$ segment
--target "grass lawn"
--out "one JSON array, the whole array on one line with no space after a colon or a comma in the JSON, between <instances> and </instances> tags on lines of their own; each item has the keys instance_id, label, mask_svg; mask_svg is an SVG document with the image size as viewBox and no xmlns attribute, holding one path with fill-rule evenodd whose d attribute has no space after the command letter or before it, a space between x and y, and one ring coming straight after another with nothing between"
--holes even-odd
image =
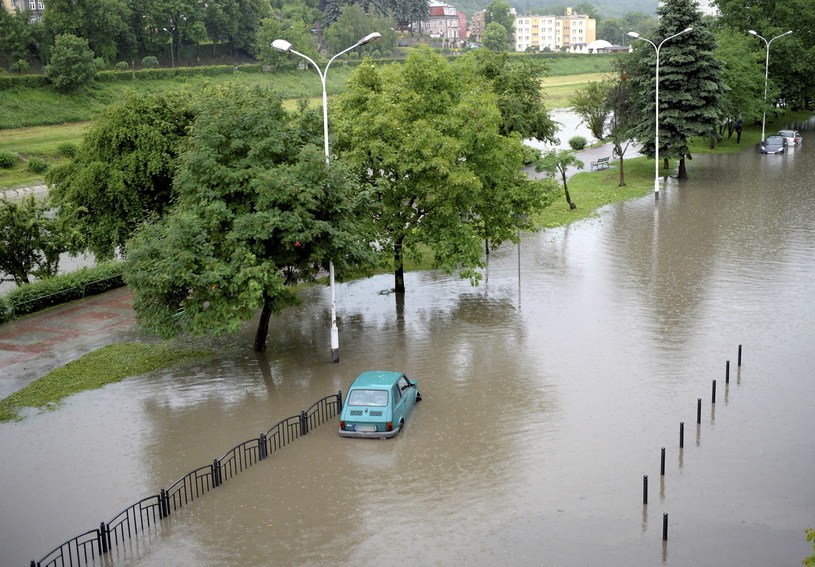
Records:
<instances>
[{"instance_id":1,"label":"grass lawn","mask_svg":"<svg viewBox=\"0 0 815 567\"><path fill-rule=\"evenodd\" d=\"M24 407L45 408L52 409L62 400L75 393L102 387L107 384L118 382L128 377L140 375L157 369L168 368L187 361L209 356L213 353L177 349L166 344L119 343L107 346L92 352L36 380L10 396L0 401L0 421L19 419L18 411Z\"/></svg>"}]
</instances>

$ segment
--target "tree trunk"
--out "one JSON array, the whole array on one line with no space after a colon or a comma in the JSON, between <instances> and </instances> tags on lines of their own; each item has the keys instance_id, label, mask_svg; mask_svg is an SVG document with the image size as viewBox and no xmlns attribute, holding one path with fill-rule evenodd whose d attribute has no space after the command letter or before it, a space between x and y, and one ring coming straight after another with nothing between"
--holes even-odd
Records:
<instances>
[{"instance_id":1,"label":"tree trunk","mask_svg":"<svg viewBox=\"0 0 815 567\"><path fill-rule=\"evenodd\" d=\"M626 185L624 177L624 160L622 156L621 156L619 160L619 177L620 181L618 186L621 187L627 186Z\"/></svg>"},{"instance_id":2,"label":"tree trunk","mask_svg":"<svg viewBox=\"0 0 815 567\"><path fill-rule=\"evenodd\" d=\"M394 246L394 265L395 287L394 289L397 294L405 292L404 275L404 269L402 253L402 249L403 237L399 237Z\"/></svg>"},{"instance_id":3,"label":"tree trunk","mask_svg":"<svg viewBox=\"0 0 815 567\"><path fill-rule=\"evenodd\" d=\"M268 332L270 318L272 313L272 299L270 295L266 293L263 294L264 303L262 308L254 343L254 350L257 352L264 352L266 349L266 340Z\"/></svg>"},{"instance_id":4,"label":"tree trunk","mask_svg":"<svg viewBox=\"0 0 815 567\"><path fill-rule=\"evenodd\" d=\"M669 169L670 165L669 164L669 160L668 158L664 158L663 165L663 169Z\"/></svg>"},{"instance_id":5,"label":"tree trunk","mask_svg":"<svg viewBox=\"0 0 815 567\"><path fill-rule=\"evenodd\" d=\"M564 185L564 190L566 199L570 207L570 209L577 209L577 204L573 203L570 197L570 194L566 185Z\"/></svg>"},{"instance_id":6,"label":"tree trunk","mask_svg":"<svg viewBox=\"0 0 815 567\"><path fill-rule=\"evenodd\" d=\"M686 168L686 161L684 156L682 156L679 161L678 174L678 179L683 180L688 178Z\"/></svg>"},{"instance_id":7,"label":"tree trunk","mask_svg":"<svg viewBox=\"0 0 815 567\"><path fill-rule=\"evenodd\" d=\"M488 257L490 253L490 251L489 240L487 239L485 239L485 253Z\"/></svg>"}]
</instances>

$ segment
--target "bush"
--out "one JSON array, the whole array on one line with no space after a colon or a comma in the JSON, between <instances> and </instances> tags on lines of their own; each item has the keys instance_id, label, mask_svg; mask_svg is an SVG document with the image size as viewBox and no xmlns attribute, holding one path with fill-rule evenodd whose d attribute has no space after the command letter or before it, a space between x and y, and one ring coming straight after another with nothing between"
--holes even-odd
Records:
<instances>
[{"instance_id":1,"label":"bush","mask_svg":"<svg viewBox=\"0 0 815 567\"><path fill-rule=\"evenodd\" d=\"M50 164L45 161L35 157L31 157L28 162L28 170L34 173L43 173L49 169Z\"/></svg>"},{"instance_id":2,"label":"bush","mask_svg":"<svg viewBox=\"0 0 815 567\"><path fill-rule=\"evenodd\" d=\"M120 61L115 64L114 69L120 71L125 71L129 69L129 67L128 63L124 61Z\"/></svg>"},{"instance_id":3,"label":"bush","mask_svg":"<svg viewBox=\"0 0 815 567\"><path fill-rule=\"evenodd\" d=\"M154 56L147 56L142 59L141 63L143 67L152 68L157 67L159 64L158 59Z\"/></svg>"},{"instance_id":4,"label":"bush","mask_svg":"<svg viewBox=\"0 0 815 567\"><path fill-rule=\"evenodd\" d=\"M5 303L7 318L33 313L49 307L107 291L124 285L122 274L122 262L108 262L93 267L85 268L68 274L60 275L17 287L4 297L0 297L0 301ZM0 304L0 321L4 307Z\"/></svg>"},{"instance_id":5,"label":"bush","mask_svg":"<svg viewBox=\"0 0 815 567\"><path fill-rule=\"evenodd\" d=\"M6 321L10 320L11 316L10 310L10 306L8 302L5 297L0 296L0 323L6 322Z\"/></svg>"},{"instance_id":6,"label":"bush","mask_svg":"<svg viewBox=\"0 0 815 567\"><path fill-rule=\"evenodd\" d=\"M0 168L6 169L10 169L15 165L17 158L14 154L6 151L0 151Z\"/></svg>"},{"instance_id":7,"label":"bush","mask_svg":"<svg viewBox=\"0 0 815 567\"><path fill-rule=\"evenodd\" d=\"M75 158L78 148L77 144L69 142L64 142L58 146L58 152L61 156L69 158Z\"/></svg>"},{"instance_id":8,"label":"bush","mask_svg":"<svg viewBox=\"0 0 815 567\"><path fill-rule=\"evenodd\" d=\"M581 136L575 136L568 140L569 146L574 150L581 150L585 148L587 141L585 137Z\"/></svg>"},{"instance_id":9,"label":"bush","mask_svg":"<svg viewBox=\"0 0 815 567\"><path fill-rule=\"evenodd\" d=\"M96 70L99 71L104 70L107 66L107 64L103 58L99 57L93 59L93 64Z\"/></svg>"},{"instance_id":10,"label":"bush","mask_svg":"<svg viewBox=\"0 0 815 567\"><path fill-rule=\"evenodd\" d=\"M93 60L93 53L88 46L88 40L70 34L56 36L51 58L51 63L44 68L44 74L57 90L64 93L75 92L92 81L96 72Z\"/></svg>"},{"instance_id":11,"label":"bush","mask_svg":"<svg viewBox=\"0 0 815 567\"><path fill-rule=\"evenodd\" d=\"M28 62L24 60L20 59L8 67L11 72L22 73L26 72L31 68Z\"/></svg>"}]
</instances>

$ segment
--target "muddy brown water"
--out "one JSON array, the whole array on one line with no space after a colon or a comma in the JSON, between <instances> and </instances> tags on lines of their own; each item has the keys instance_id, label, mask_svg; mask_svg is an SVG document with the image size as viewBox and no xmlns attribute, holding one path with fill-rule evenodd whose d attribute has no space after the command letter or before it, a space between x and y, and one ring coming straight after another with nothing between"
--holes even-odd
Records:
<instances>
[{"instance_id":1,"label":"muddy brown water","mask_svg":"<svg viewBox=\"0 0 815 567\"><path fill-rule=\"evenodd\" d=\"M423 398L398 437L389 441L340 439L333 420L183 509L136 546L113 555L114 565L610 565L797 565L811 553L803 530L815 527L815 387L815 173L815 122L799 124L807 141L784 156L762 156L753 148L736 155L700 156L689 163L690 182L669 181L658 202L650 196L607 207L598 217L563 228L525 235L519 250L507 245L494 252L479 288L436 272L408 274L404 305L397 305L389 275L338 286L341 363L330 364L326 288L306 290L302 307L286 311L273 325L266 358L251 354L252 324L238 336L204 342L221 353L214 360L136 378L71 397L58 411L31 414L22 422L0 425L0 565L23 565L214 458L324 396L345 388L364 369L400 369L419 381ZM649 475L649 505L642 505L642 475ZM661 541L664 513L669 513L669 541ZM660 448L666 447L666 475L660 476ZM684 448L679 450L679 422L685 422ZM702 398L702 424L696 425L697 398ZM712 380L717 380L717 404L711 404ZM737 345L743 344L743 365L737 367ZM730 384L725 384L725 361L731 361Z\"/></svg>"}]
</instances>

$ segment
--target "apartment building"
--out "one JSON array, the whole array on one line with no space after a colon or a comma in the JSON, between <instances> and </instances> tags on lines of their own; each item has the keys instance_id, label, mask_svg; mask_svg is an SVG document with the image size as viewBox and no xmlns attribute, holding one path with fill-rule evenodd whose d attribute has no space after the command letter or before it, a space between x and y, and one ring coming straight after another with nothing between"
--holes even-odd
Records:
<instances>
[{"instance_id":1,"label":"apartment building","mask_svg":"<svg viewBox=\"0 0 815 567\"><path fill-rule=\"evenodd\" d=\"M29 17L31 22L36 22L41 19L45 9L44 0L0 0L3 4L3 8L10 13L29 11Z\"/></svg>"},{"instance_id":2,"label":"apartment building","mask_svg":"<svg viewBox=\"0 0 815 567\"><path fill-rule=\"evenodd\" d=\"M596 39L596 20L584 15L574 14L571 8L566 8L566 16L539 16L535 15L521 16L516 16L514 27L515 50L519 52L525 51L530 48L540 51L548 49L554 51L564 48L571 49L582 49Z\"/></svg>"},{"instance_id":3,"label":"apartment building","mask_svg":"<svg viewBox=\"0 0 815 567\"><path fill-rule=\"evenodd\" d=\"M466 40L467 36L466 19L466 15L460 12L454 7L445 3L435 0L429 1L429 11L428 20L413 24L414 29L419 29L421 33L429 35L432 38L444 41L452 46L457 46Z\"/></svg>"}]
</instances>

